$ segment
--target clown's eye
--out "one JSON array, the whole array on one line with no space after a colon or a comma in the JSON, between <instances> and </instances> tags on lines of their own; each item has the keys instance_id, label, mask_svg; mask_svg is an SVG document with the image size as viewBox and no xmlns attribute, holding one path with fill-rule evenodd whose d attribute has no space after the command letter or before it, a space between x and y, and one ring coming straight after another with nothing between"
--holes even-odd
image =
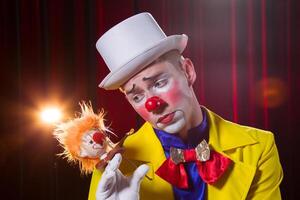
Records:
<instances>
[{"instance_id":1,"label":"clown's eye","mask_svg":"<svg viewBox=\"0 0 300 200\"><path fill-rule=\"evenodd\" d=\"M157 81L156 81L154 85L155 88L161 88L165 86L168 82L168 80L166 79L162 79Z\"/></svg>"},{"instance_id":2,"label":"clown's eye","mask_svg":"<svg viewBox=\"0 0 300 200\"><path fill-rule=\"evenodd\" d=\"M145 97L144 96L143 94L136 94L138 95L134 95L133 100L136 104L137 103L141 101L143 101L141 100Z\"/></svg>"},{"instance_id":3,"label":"clown's eye","mask_svg":"<svg viewBox=\"0 0 300 200\"><path fill-rule=\"evenodd\" d=\"M93 144L93 141L91 140L88 142L91 144Z\"/></svg>"}]
</instances>

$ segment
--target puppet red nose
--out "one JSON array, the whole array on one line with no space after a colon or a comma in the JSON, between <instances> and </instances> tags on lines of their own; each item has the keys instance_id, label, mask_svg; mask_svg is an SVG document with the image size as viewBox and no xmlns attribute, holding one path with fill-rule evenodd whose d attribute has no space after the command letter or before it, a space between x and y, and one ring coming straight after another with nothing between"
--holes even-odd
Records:
<instances>
[{"instance_id":1,"label":"puppet red nose","mask_svg":"<svg viewBox=\"0 0 300 200\"><path fill-rule=\"evenodd\" d=\"M160 108L166 104L166 102L160 98L156 96L154 96L152 97L146 100L148 101L145 102L145 106L149 113L150 112L154 111Z\"/></svg>"},{"instance_id":2,"label":"puppet red nose","mask_svg":"<svg viewBox=\"0 0 300 200\"><path fill-rule=\"evenodd\" d=\"M93 140L97 143L102 145L104 140L104 136L102 132L95 132L93 135Z\"/></svg>"}]
</instances>

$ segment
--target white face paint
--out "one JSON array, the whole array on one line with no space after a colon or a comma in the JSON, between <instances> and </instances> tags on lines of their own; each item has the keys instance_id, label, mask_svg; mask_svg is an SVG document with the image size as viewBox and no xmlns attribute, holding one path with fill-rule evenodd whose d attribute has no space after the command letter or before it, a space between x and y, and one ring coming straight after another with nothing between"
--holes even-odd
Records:
<instances>
[{"instance_id":1,"label":"white face paint","mask_svg":"<svg viewBox=\"0 0 300 200\"><path fill-rule=\"evenodd\" d=\"M186 123L184 115L184 113L180 110L176 111L175 110L173 120L171 120L171 122L166 124L157 122L157 126L158 128L172 134L177 133L184 127Z\"/></svg>"},{"instance_id":2,"label":"white face paint","mask_svg":"<svg viewBox=\"0 0 300 200\"><path fill-rule=\"evenodd\" d=\"M103 145L96 143L93 139L93 135L99 130L90 130L82 136L82 143L80 147L80 157L82 157L95 158L100 157L106 153L105 148L106 145L104 140Z\"/></svg>"},{"instance_id":3,"label":"white face paint","mask_svg":"<svg viewBox=\"0 0 300 200\"><path fill-rule=\"evenodd\" d=\"M187 130L193 126L191 121L194 110L192 105L194 97L192 87L188 85L188 82L184 72L180 68L180 66L174 66L171 62L161 61L153 64L148 67L129 80L123 87L126 94L126 98L140 116L146 121L150 122L154 128L160 129L172 134ZM145 107L145 101L154 96L156 96L163 100L168 105L163 109L158 112L149 112Z\"/></svg>"}]
</instances>

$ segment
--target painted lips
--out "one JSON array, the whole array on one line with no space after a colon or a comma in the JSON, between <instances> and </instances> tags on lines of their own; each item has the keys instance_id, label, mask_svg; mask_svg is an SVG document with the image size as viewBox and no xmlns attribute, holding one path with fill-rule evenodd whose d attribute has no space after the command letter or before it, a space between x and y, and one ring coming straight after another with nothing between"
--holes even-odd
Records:
<instances>
[{"instance_id":1,"label":"painted lips","mask_svg":"<svg viewBox=\"0 0 300 200\"><path fill-rule=\"evenodd\" d=\"M170 123L173 119L175 114L175 112L165 115L164 116L159 118L158 121L159 123L166 124Z\"/></svg>"}]
</instances>

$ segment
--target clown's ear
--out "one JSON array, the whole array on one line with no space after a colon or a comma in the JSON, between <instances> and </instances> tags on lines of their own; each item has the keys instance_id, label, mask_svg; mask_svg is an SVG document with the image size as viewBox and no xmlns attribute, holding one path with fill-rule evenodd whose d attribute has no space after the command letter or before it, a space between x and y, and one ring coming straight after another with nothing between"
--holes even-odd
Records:
<instances>
[{"instance_id":1,"label":"clown's ear","mask_svg":"<svg viewBox=\"0 0 300 200\"><path fill-rule=\"evenodd\" d=\"M196 79L196 74L193 63L189 58L185 58L182 62L182 66L186 77L188 82L188 85L191 86L193 85Z\"/></svg>"}]
</instances>

